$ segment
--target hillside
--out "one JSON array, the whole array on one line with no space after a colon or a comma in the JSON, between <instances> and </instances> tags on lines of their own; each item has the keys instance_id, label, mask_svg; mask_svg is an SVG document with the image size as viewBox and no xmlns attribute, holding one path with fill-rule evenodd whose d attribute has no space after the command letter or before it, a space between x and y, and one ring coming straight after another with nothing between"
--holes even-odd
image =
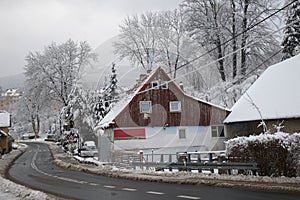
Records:
<instances>
[{"instance_id":1,"label":"hillside","mask_svg":"<svg viewBox=\"0 0 300 200\"><path fill-rule=\"evenodd\" d=\"M25 78L24 74L22 73L20 74L10 76L2 77L0 79L0 87L4 90L14 88L20 88L24 86Z\"/></svg>"},{"instance_id":2,"label":"hillside","mask_svg":"<svg viewBox=\"0 0 300 200\"><path fill-rule=\"evenodd\" d=\"M145 73L144 69L135 67L131 65L128 59L124 59L120 60L114 52L113 43L118 40L118 35L108 40L97 47L94 51L98 56L98 62L93 62L90 66L86 68L82 78L83 85L87 88L92 89L98 89L102 87L105 82L105 78L109 79L109 76L111 72L111 67L113 62L116 64L117 76L119 86L128 88L132 87L141 73ZM188 93L195 94L194 92L190 92L190 90L200 90L202 91L215 85L218 81L218 74L214 65L207 67L203 67L212 60L208 57L204 57L193 64L185 67L178 71L176 81L177 83L182 82L186 87ZM187 58L191 52L192 47L184 50L182 56ZM200 54L204 52L198 51L197 53ZM197 55L193 55L192 58L193 58ZM193 71L193 73L189 72Z\"/></svg>"},{"instance_id":3,"label":"hillside","mask_svg":"<svg viewBox=\"0 0 300 200\"><path fill-rule=\"evenodd\" d=\"M113 51L113 44L118 38L117 36L108 40L97 47L94 51L98 56L97 61L92 63L89 67L86 68L82 78L83 85L88 88L93 89L98 89L103 86L106 78L108 79L111 72L111 68L113 61L116 65L118 84L123 87L129 87L135 83L136 79L142 71L141 69L138 69L131 66L130 62L126 59L121 60L117 57Z\"/></svg>"}]
</instances>

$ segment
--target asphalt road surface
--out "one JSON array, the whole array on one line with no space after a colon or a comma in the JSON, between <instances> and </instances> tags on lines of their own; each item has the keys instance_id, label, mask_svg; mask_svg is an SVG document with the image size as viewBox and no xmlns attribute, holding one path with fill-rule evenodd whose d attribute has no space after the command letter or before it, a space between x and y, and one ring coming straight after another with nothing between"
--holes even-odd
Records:
<instances>
[{"instance_id":1,"label":"asphalt road surface","mask_svg":"<svg viewBox=\"0 0 300 200\"><path fill-rule=\"evenodd\" d=\"M282 200L286 199L291 200L300 200L300 194L290 194L274 193L251 191L227 188L223 188L203 186L199 186L172 184L168 184L152 182L135 181L105 177L77 171L73 171L61 168L52 163L53 158L47 145L42 143L27 143L29 147L25 153L15 161L9 171L9 177L16 182L29 186L35 189L56 195L61 197L73 199L102 200L108 200L112 199L117 200L147 200L145 199L158 200L194 200L198 199L207 200L228 199L233 200Z\"/></svg>"}]
</instances>

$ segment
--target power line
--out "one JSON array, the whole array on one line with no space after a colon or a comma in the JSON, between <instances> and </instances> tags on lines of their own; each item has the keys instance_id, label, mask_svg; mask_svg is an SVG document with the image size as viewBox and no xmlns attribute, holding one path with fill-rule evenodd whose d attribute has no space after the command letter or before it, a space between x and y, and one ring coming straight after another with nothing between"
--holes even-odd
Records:
<instances>
[{"instance_id":1,"label":"power line","mask_svg":"<svg viewBox=\"0 0 300 200\"><path fill-rule=\"evenodd\" d=\"M236 53L242 49L246 48L254 44L267 37L280 31L286 27L298 22L299 20L297 20L278 29L270 33L251 43L249 43L245 46L234 51L214 61L204 65L201 68L202 69L206 68L222 59L223 59L230 56L235 53ZM237 37L246 32L252 29L256 26L260 24L270 18L283 10L289 6L297 0L295 0L280 9L270 15L259 22L249 27L243 32L240 33L234 37L222 43L221 45L223 45L231 41L236 37ZM177 68L178 69L183 67L208 54L215 50L217 47L191 60ZM257 67L246 74L246 76L253 72L262 66L268 60L272 58L278 54L281 50L280 50L273 55L262 63ZM197 69L193 70L175 78L172 78L168 83L192 73L196 71L200 70L200 68ZM153 89L151 88L143 90L135 94L140 94L151 90ZM241 78L241 79L233 83L234 84L225 90L227 90L228 89L239 82L239 81L243 79L244 77ZM121 95L123 94L122 92Z\"/></svg>"},{"instance_id":2,"label":"power line","mask_svg":"<svg viewBox=\"0 0 300 200\"><path fill-rule=\"evenodd\" d=\"M282 51L281 49L280 49L268 58L265 60L259 65L258 66L247 73L246 72L245 76L242 77L235 81L230 84L232 85L227 86L224 91L226 91L235 85L239 83L249 75L253 73L255 71L260 68L268 61L274 57ZM215 99L219 96L221 95L219 94L216 95L216 96L210 99L210 101L214 100Z\"/></svg>"},{"instance_id":3,"label":"power line","mask_svg":"<svg viewBox=\"0 0 300 200\"><path fill-rule=\"evenodd\" d=\"M199 56L196 57L189 61L188 61L184 64L178 67L176 70L181 69L181 68L186 66L193 62L194 62L199 59L209 54L214 51L221 46L222 46L228 43L234 39L235 39L241 35L245 33L262 23L269 19L288 7L295 2L299 0L293 0L293 1L284 6L278 10L267 17L256 23L249 27L245 30L241 32L235 36L227 40L216 47ZM169 74L175 71L175 69L168 72ZM220 58L219 60L221 60Z\"/></svg>"},{"instance_id":4,"label":"power line","mask_svg":"<svg viewBox=\"0 0 300 200\"><path fill-rule=\"evenodd\" d=\"M269 37L269 36L274 34L278 32L287 27L299 22L300 20L300 19L298 19L293 22L282 27L256 40L251 43L249 43L243 47L236 50L230 53L229 53L221 58L220 58L202 66L201 69L203 69L210 66L211 65L219 61L220 60L230 56L235 53L241 50L242 49L244 49L259 42L263 39ZM173 81L182 77L184 77L189 74L194 73L196 71L200 70L200 68L198 69L196 69L183 74L180 76L175 77L177 78L172 78L168 83ZM150 88L139 92L136 94L139 94L152 90L152 88Z\"/></svg>"}]
</instances>

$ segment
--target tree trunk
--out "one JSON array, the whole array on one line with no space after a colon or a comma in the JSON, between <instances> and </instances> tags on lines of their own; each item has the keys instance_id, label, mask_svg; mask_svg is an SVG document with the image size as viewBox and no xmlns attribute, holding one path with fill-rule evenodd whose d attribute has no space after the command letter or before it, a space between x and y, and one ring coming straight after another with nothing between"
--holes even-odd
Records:
<instances>
[{"instance_id":1,"label":"tree trunk","mask_svg":"<svg viewBox=\"0 0 300 200\"><path fill-rule=\"evenodd\" d=\"M225 82L226 80L226 76L224 66L223 51L221 46L221 42L218 34L216 43L217 47L217 56L219 65L218 69L222 80L223 81Z\"/></svg>"},{"instance_id":2,"label":"tree trunk","mask_svg":"<svg viewBox=\"0 0 300 200\"><path fill-rule=\"evenodd\" d=\"M247 21L248 13L249 0L244 0L243 18L242 25L242 33L241 50L241 74L244 75L245 75L247 70L246 55L246 47L245 49L247 38L248 36L246 32L248 24L248 19Z\"/></svg>"},{"instance_id":3,"label":"tree trunk","mask_svg":"<svg viewBox=\"0 0 300 200\"><path fill-rule=\"evenodd\" d=\"M226 81L226 77L224 67L224 62L222 46L219 29L219 25L217 17L218 14L216 6L217 6L215 1L210 1L210 4L213 11L214 18L214 22L216 38L215 42L214 42L217 48L217 57L219 65L218 69L222 80L223 81L225 82Z\"/></svg>"},{"instance_id":4,"label":"tree trunk","mask_svg":"<svg viewBox=\"0 0 300 200\"><path fill-rule=\"evenodd\" d=\"M39 115L36 115L36 126L35 135L37 138L39 133L40 127L40 122Z\"/></svg>"},{"instance_id":5,"label":"tree trunk","mask_svg":"<svg viewBox=\"0 0 300 200\"><path fill-rule=\"evenodd\" d=\"M32 129L34 133L36 132L36 128L35 117L32 115L31 114L31 119Z\"/></svg>"},{"instance_id":6,"label":"tree trunk","mask_svg":"<svg viewBox=\"0 0 300 200\"><path fill-rule=\"evenodd\" d=\"M236 49L237 51L237 46L236 29L236 18L235 14L236 10L236 6L234 0L231 0L232 6L232 39L233 37L232 46L233 53L232 64L232 78L234 79L236 77L237 73L237 54Z\"/></svg>"}]
</instances>

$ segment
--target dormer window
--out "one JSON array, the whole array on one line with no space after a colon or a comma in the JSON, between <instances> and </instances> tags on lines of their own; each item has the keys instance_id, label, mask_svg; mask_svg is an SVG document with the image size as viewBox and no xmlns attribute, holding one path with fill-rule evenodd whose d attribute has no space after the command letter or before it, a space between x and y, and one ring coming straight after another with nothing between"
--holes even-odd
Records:
<instances>
[{"instance_id":1,"label":"dormer window","mask_svg":"<svg viewBox=\"0 0 300 200\"><path fill-rule=\"evenodd\" d=\"M161 88L164 89L168 89L168 82L166 81L162 81L161 84Z\"/></svg>"},{"instance_id":2,"label":"dormer window","mask_svg":"<svg viewBox=\"0 0 300 200\"><path fill-rule=\"evenodd\" d=\"M159 89L159 82L157 81L152 81L151 84L151 88L154 89Z\"/></svg>"}]
</instances>

